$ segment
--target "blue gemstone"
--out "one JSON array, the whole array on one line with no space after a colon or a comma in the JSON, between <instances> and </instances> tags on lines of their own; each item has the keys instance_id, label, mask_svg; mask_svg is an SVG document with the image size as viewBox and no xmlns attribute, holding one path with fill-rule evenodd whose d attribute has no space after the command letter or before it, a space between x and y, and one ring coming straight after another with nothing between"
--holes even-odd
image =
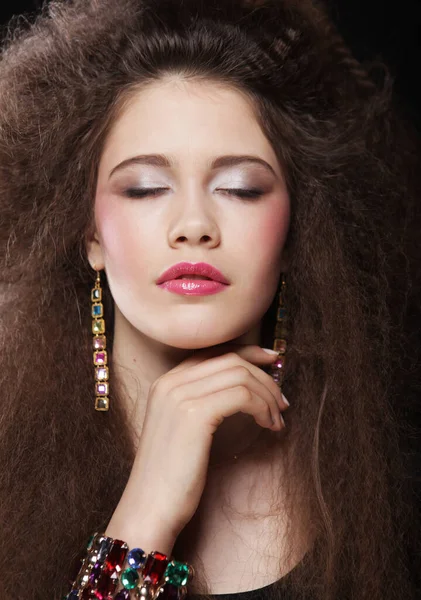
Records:
<instances>
[{"instance_id":1,"label":"blue gemstone","mask_svg":"<svg viewBox=\"0 0 421 600\"><path fill-rule=\"evenodd\" d=\"M98 563L102 564L107 556L111 548L112 542L112 538L108 537L104 537L100 543L97 555L97 563Z\"/></svg>"},{"instance_id":2,"label":"blue gemstone","mask_svg":"<svg viewBox=\"0 0 421 600\"><path fill-rule=\"evenodd\" d=\"M68 600L77 600L78 598L78 591L72 591L67 597Z\"/></svg>"},{"instance_id":3,"label":"blue gemstone","mask_svg":"<svg viewBox=\"0 0 421 600\"><path fill-rule=\"evenodd\" d=\"M127 590L122 590L115 596L115 600L129 600L130 598L130 592Z\"/></svg>"},{"instance_id":4,"label":"blue gemstone","mask_svg":"<svg viewBox=\"0 0 421 600\"><path fill-rule=\"evenodd\" d=\"M134 548L128 553L127 560L129 564L132 568L137 569L144 565L145 562L147 557L144 555L144 551L140 548Z\"/></svg>"},{"instance_id":5,"label":"blue gemstone","mask_svg":"<svg viewBox=\"0 0 421 600\"><path fill-rule=\"evenodd\" d=\"M287 312L285 308L279 308L277 318L279 319L281 319L285 318Z\"/></svg>"},{"instance_id":6,"label":"blue gemstone","mask_svg":"<svg viewBox=\"0 0 421 600\"><path fill-rule=\"evenodd\" d=\"M93 306L93 315L96 316L101 316L102 312L102 306L99 304Z\"/></svg>"}]
</instances>

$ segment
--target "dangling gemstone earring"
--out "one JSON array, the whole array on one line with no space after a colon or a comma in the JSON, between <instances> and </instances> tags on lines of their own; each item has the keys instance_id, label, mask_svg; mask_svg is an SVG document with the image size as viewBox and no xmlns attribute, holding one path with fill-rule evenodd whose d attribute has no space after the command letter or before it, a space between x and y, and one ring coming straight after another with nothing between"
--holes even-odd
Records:
<instances>
[{"instance_id":1,"label":"dangling gemstone earring","mask_svg":"<svg viewBox=\"0 0 421 600\"><path fill-rule=\"evenodd\" d=\"M92 324L93 342L93 362L95 366L95 391L96 395L95 404L95 410L100 411L109 411L109 401L108 397L109 391L109 372L107 364L107 357L104 314L102 300L102 290L100 284L100 272L95 269L97 274L96 276L95 287L91 290L92 312L92 316L93 320Z\"/></svg>"},{"instance_id":2,"label":"dangling gemstone earring","mask_svg":"<svg viewBox=\"0 0 421 600\"><path fill-rule=\"evenodd\" d=\"M286 319L287 312L284 303L285 292L286 286L285 281L285 277L282 273L281 289L279 295L279 305L277 311L277 319L275 327L273 351L274 350L278 352L278 356L276 360L270 367L271 375L281 390L283 380L285 361L285 356L287 345L287 339L288 333Z\"/></svg>"}]
</instances>

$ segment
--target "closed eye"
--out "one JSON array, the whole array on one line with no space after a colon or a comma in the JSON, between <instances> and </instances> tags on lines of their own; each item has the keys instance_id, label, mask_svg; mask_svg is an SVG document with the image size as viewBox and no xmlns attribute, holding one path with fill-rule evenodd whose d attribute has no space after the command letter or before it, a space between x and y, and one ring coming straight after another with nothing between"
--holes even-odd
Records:
<instances>
[{"instance_id":1,"label":"closed eye","mask_svg":"<svg viewBox=\"0 0 421 600\"><path fill-rule=\"evenodd\" d=\"M124 193L127 197L134 198L142 198L148 196L156 196L159 192L167 190L169 188L128 188ZM249 199L256 198L260 196L264 193L263 190L255 188L245 189L236 189L232 188L230 189L224 189L220 191L224 191L230 195L234 195L244 199Z\"/></svg>"},{"instance_id":2,"label":"closed eye","mask_svg":"<svg viewBox=\"0 0 421 600\"><path fill-rule=\"evenodd\" d=\"M245 199L250 198L255 198L261 196L263 193L263 191L259 189L255 188L249 189L236 189L232 188L230 189L222 190L225 191L231 195L235 195Z\"/></svg>"},{"instance_id":3,"label":"closed eye","mask_svg":"<svg viewBox=\"0 0 421 600\"><path fill-rule=\"evenodd\" d=\"M155 196L161 191L164 191L169 188L130 188L124 191L124 195L131 198L142 198L148 196L148 195Z\"/></svg>"}]
</instances>

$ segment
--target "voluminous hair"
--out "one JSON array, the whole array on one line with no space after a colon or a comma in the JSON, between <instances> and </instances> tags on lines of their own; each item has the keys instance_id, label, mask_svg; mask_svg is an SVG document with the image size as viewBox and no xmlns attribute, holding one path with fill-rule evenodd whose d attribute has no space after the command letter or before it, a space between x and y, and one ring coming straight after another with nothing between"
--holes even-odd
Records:
<instances>
[{"instance_id":1,"label":"voluminous hair","mask_svg":"<svg viewBox=\"0 0 421 600\"><path fill-rule=\"evenodd\" d=\"M232 1L210 0L55 0L45 5L33 21L16 19L3 30L0 76L0 269L2 300L0 440L1 600L61 599L67 591L72 564L94 531L104 531L123 493L134 460L130 421L118 399L122 389L114 384L108 413L94 411L90 291L95 277L86 257L86 235L92 226L96 176L107 133L133 95L168 76L226 86L243 93L251 102L258 121L284 167L291 201L291 220L287 243L290 262L286 280L289 336L283 392L291 401L282 443L287 470L278 486L287 489L298 516L305 515L315 542L300 564L272 588L272 596L316 599L390 600L416 598L405 542L413 529L416 512L406 485L408 474L401 439L414 432L402 421L402 373L411 371L411 356L405 353L405 315L417 284L412 270L417 188L411 138L393 108L393 82L386 70L362 66L351 56L321 6L302 0ZM273 344L276 298L263 318L262 345ZM113 302L105 276L103 287L112 363ZM182 534L173 555L183 561Z\"/></svg>"}]
</instances>

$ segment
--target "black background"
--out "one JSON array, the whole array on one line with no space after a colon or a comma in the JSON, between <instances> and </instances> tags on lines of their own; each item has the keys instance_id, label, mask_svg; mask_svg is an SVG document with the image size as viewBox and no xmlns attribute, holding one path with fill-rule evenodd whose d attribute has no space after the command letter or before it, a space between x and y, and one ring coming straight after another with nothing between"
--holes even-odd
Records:
<instances>
[{"instance_id":1,"label":"black background","mask_svg":"<svg viewBox=\"0 0 421 600\"><path fill-rule=\"evenodd\" d=\"M421 72L421 0L401 0L389 2L385 0L327 0L333 19L348 45L358 59L380 59L385 62L396 79L395 87L399 101L417 129L421 134L421 86L418 82ZM42 4L42 0L2 0L1 5L0 23L5 24L13 15L25 14L30 20Z\"/></svg>"}]
</instances>

